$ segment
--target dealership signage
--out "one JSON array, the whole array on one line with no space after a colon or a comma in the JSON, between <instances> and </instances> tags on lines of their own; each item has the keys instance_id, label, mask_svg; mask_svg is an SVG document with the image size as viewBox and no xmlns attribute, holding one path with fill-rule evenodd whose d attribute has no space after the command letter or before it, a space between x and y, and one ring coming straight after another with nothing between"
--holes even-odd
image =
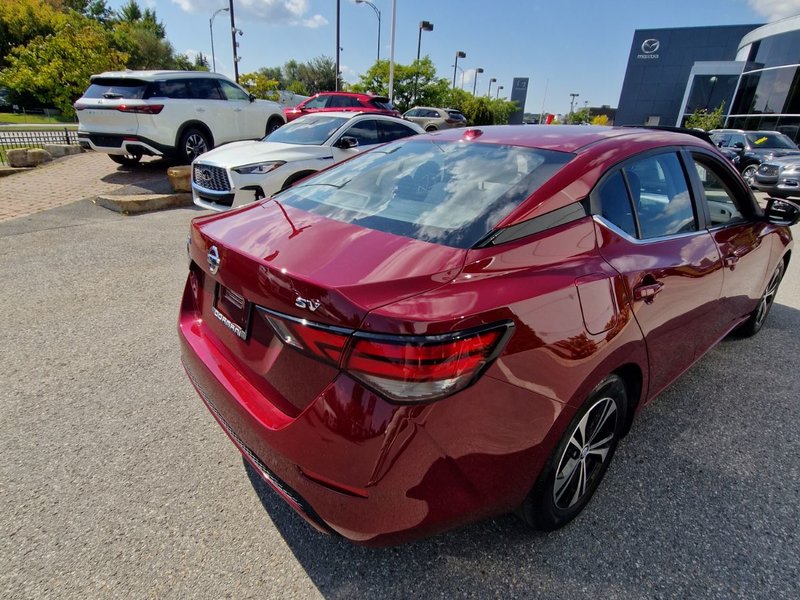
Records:
<instances>
[{"instance_id":1,"label":"dealership signage","mask_svg":"<svg viewBox=\"0 0 800 600\"><path fill-rule=\"evenodd\" d=\"M637 59L642 59L646 60L651 59L658 59L659 57L660 41L653 38L644 40L641 46L641 53L637 54Z\"/></svg>"}]
</instances>

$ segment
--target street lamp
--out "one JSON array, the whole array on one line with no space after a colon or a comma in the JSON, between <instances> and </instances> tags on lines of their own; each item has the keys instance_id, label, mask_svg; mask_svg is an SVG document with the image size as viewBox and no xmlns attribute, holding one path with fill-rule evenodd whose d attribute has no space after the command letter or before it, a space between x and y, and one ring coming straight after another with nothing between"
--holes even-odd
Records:
<instances>
[{"instance_id":1,"label":"street lamp","mask_svg":"<svg viewBox=\"0 0 800 600\"><path fill-rule=\"evenodd\" d=\"M230 17L233 54L234 72L236 84L239 84L239 68L238 64L240 60L237 49L239 44L236 40L237 32L240 36L244 33L235 27L235 22L233 0L229 0L229 11Z\"/></svg>"},{"instance_id":2,"label":"street lamp","mask_svg":"<svg viewBox=\"0 0 800 600\"><path fill-rule=\"evenodd\" d=\"M461 73L461 88L463 91L465 72L463 68L459 66L454 67L457 68Z\"/></svg>"},{"instance_id":3,"label":"street lamp","mask_svg":"<svg viewBox=\"0 0 800 600\"><path fill-rule=\"evenodd\" d=\"M463 51L457 51L455 56L455 60L453 78L453 82L452 87L454 90L455 86L456 76L456 71L458 63L458 59L461 58L466 58L466 53Z\"/></svg>"},{"instance_id":4,"label":"street lamp","mask_svg":"<svg viewBox=\"0 0 800 600\"><path fill-rule=\"evenodd\" d=\"M417 101L418 93L418 84L419 64L421 48L421 36L423 31L433 31L434 27L433 23L424 20L419 23L418 42L415 70L414 97L415 102Z\"/></svg>"},{"instance_id":5,"label":"street lamp","mask_svg":"<svg viewBox=\"0 0 800 600\"><path fill-rule=\"evenodd\" d=\"M356 4L365 4L371 7L374 11L377 17L378 24L377 43L377 61L380 61L380 49L381 27L381 12L373 3L368 0L356 0Z\"/></svg>"},{"instance_id":6,"label":"street lamp","mask_svg":"<svg viewBox=\"0 0 800 600\"><path fill-rule=\"evenodd\" d=\"M491 93L492 82L493 83L497 81L497 79L495 78L491 78L489 81L489 85L487 95L488 96L490 97Z\"/></svg>"},{"instance_id":7,"label":"street lamp","mask_svg":"<svg viewBox=\"0 0 800 600\"><path fill-rule=\"evenodd\" d=\"M214 12L209 20L210 34L211 38L212 60L212 71L216 73L215 60L214 44L213 29L213 22L215 17L221 12L228 12L230 8L220 8Z\"/></svg>"},{"instance_id":8,"label":"street lamp","mask_svg":"<svg viewBox=\"0 0 800 600\"><path fill-rule=\"evenodd\" d=\"M571 100L570 105L570 115L572 115L574 111L574 106L575 100L578 96L579 98L579 93L570 93Z\"/></svg>"},{"instance_id":9,"label":"street lamp","mask_svg":"<svg viewBox=\"0 0 800 600\"><path fill-rule=\"evenodd\" d=\"M477 84L478 74L485 72L483 68L476 68L475 70L473 86L473 97L476 93L476 86Z\"/></svg>"},{"instance_id":10,"label":"street lamp","mask_svg":"<svg viewBox=\"0 0 800 600\"><path fill-rule=\"evenodd\" d=\"M504 89L504 86L500 85L497 87L496 94L496 99L500 99L499 98L500 91Z\"/></svg>"}]
</instances>

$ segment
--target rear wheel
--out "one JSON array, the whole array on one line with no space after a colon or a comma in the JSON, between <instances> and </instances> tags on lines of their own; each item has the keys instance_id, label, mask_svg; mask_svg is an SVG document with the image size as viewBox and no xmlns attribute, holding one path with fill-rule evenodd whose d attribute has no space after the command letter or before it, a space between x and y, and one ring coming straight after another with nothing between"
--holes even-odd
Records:
<instances>
[{"instance_id":1,"label":"rear wheel","mask_svg":"<svg viewBox=\"0 0 800 600\"><path fill-rule=\"evenodd\" d=\"M180 139L178 150L178 154L181 160L187 164L191 163L195 158L211 149L212 145L208 135L198 129L190 127L184 131Z\"/></svg>"},{"instance_id":2,"label":"rear wheel","mask_svg":"<svg viewBox=\"0 0 800 600\"><path fill-rule=\"evenodd\" d=\"M284 123L279 117L274 117L269 119L265 129L265 135L268 135L276 130L281 127Z\"/></svg>"},{"instance_id":3,"label":"rear wheel","mask_svg":"<svg viewBox=\"0 0 800 600\"><path fill-rule=\"evenodd\" d=\"M751 313L749 317L735 332L743 337L749 337L754 335L760 331L773 305L780 284L785 272L786 264L782 259L773 273L761 298L755 310Z\"/></svg>"},{"instance_id":4,"label":"rear wheel","mask_svg":"<svg viewBox=\"0 0 800 600\"><path fill-rule=\"evenodd\" d=\"M108 154L109 158L114 162L120 165L127 166L133 166L139 163L142 157L142 154L134 154L118 155Z\"/></svg>"},{"instance_id":5,"label":"rear wheel","mask_svg":"<svg viewBox=\"0 0 800 600\"><path fill-rule=\"evenodd\" d=\"M588 503L606 472L625 427L627 406L627 394L623 380L617 375L610 375L597 386L573 419L544 469L532 491L518 511L519 516L532 527L542 530L553 530L564 526L579 514Z\"/></svg>"},{"instance_id":6,"label":"rear wheel","mask_svg":"<svg viewBox=\"0 0 800 600\"><path fill-rule=\"evenodd\" d=\"M439 129L435 126L431 125L427 127L426 127L425 131L428 132L433 132L438 130Z\"/></svg>"}]
</instances>

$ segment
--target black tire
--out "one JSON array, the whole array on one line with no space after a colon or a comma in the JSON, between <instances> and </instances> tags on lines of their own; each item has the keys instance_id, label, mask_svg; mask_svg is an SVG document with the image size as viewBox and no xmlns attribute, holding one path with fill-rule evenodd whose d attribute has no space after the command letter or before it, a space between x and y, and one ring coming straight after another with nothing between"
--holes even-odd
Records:
<instances>
[{"instance_id":1,"label":"black tire","mask_svg":"<svg viewBox=\"0 0 800 600\"><path fill-rule=\"evenodd\" d=\"M140 161L143 155L137 154L117 155L109 154L109 158L114 162L120 165L125 166L136 166Z\"/></svg>"},{"instance_id":2,"label":"black tire","mask_svg":"<svg viewBox=\"0 0 800 600\"><path fill-rule=\"evenodd\" d=\"M770 278L757 306L744 323L737 328L735 333L740 337L749 337L753 336L760 331L771 309L780 284L785 273L786 265L785 261L781 260Z\"/></svg>"},{"instance_id":3,"label":"black tire","mask_svg":"<svg viewBox=\"0 0 800 600\"><path fill-rule=\"evenodd\" d=\"M280 192L288 188L296 182L312 174L316 173L316 171L305 171L296 173L288 177L281 187Z\"/></svg>"},{"instance_id":4,"label":"black tire","mask_svg":"<svg viewBox=\"0 0 800 600\"><path fill-rule=\"evenodd\" d=\"M434 126L435 125L431 125L425 128L426 133L427 132L433 132L438 130L438 127Z\"/></svg>"},{"instance_id":5,"label":"black tire","mask_svg":"<svg viewBox=\"0 0 800 600\"><path fill-rule=\"evenodd\" d=\"M603 477L612 459L619 440L625 431L628 402L625 384L618 375L609 375L595 388L570 423L532 490L517 513L530 526L539 530L551 531L566 525L580 513L588 503Z\"/></svg>"},{"instance_id":6,"label":"black tire","mask_svg":"<svg viewBox=\"0 0 800 600\"><path fill-rule=\"evenodd\" d=\"M758 168L758 165L754 164L750 164L745 167L741 172L741 174L746 183L752 188L754 184L754 178Z\"/></svg>"},{"instance_id":7,"label":"black tire","mask_svg":"<svg viewBox=\"0 0 800 600\"><path fill-rule=\"evenodd\" d=\"M265 129L265 135L268 135L276 130L285 124L283 120L278 117L273 117L269 119Z\"/></svg>"},{"instance_id":8,"label":"black tire","mask_svg":"<svg viewBox=\"0 0 800 600\"><path fill-rule=\"evenodd\" d=\"M181 135L177 151L177 156L182 163L186 164L190 164L196 157L213 148L213 145L207 133L197 128L189 127Z\"/></svg>"}]
</instances>

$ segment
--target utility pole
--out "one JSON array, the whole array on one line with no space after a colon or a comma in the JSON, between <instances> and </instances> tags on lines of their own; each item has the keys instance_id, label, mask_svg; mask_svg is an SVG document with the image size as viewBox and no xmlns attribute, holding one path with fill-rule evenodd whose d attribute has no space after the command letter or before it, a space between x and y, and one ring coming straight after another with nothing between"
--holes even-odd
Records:
<instances>
[{"instance_id":1,"label":"utility pole","mask_svg":"<svg viewBox=\"0 0 800 600\"><path fill-rule=\"evenodd\" d=\"M233 0L229 0L229 8L231 27L231 31L233 52L233 56L235 80L238 85L239 81L239 69L238 65L239 61L238 53L237 49L238 43L236 39L237 29L235 25L234 8Z\"/></svg>"},{"instance_id":2,"label":"utility pole","mask_svg":"<svg viewBox=\"0 0 800 600\"><path fill-rule=\"evenodd\" d=\"M574 111L574 107L575 99L580 96L579 95L578 93L570 93L571 100L570 103L570 113L568 114L572 115Z\"/></svg>"},{"instance_id":3,"label":"utility pole","mask_svg":"<svg viewBox=\"0 0 800 600\"><path fill-rule=\"evenodd\" d=\"M339 90L340 59L340 0L336 0L336 39L335 82L335 91Z\"/></svg>"}]
</instances>

